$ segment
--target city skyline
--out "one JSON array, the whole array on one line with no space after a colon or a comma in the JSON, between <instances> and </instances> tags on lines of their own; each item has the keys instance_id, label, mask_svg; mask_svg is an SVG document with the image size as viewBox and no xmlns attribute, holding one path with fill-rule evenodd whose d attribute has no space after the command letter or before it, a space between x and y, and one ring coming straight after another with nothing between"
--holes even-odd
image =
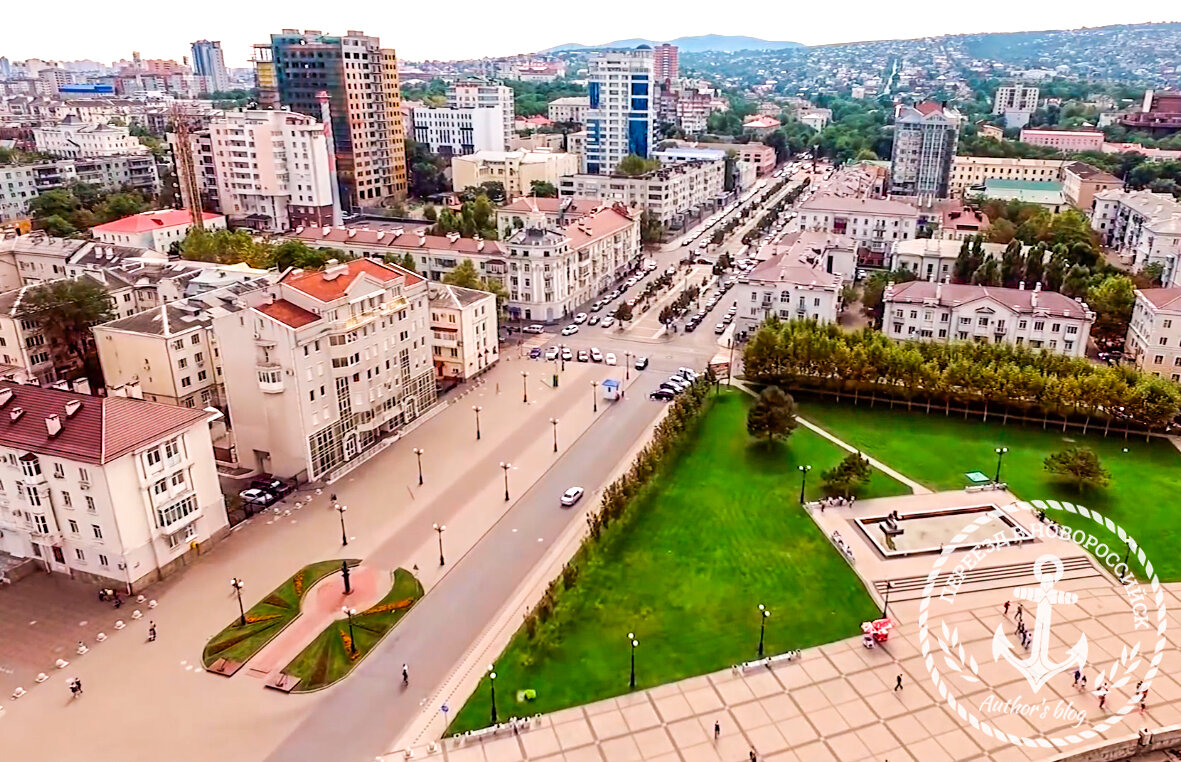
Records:
<instances>
[{"instance_id":1,"label":"city skyline","mask_svg":"<svg viewBox=\"0 0 1181 762\"><path fill-rule=\"evenodd\" d=\"M819 6L795 10L790 18L753 21L748 16L711 21L712 28L703 28L703 21L689 13L670 19L654 8L628 6L625 25L620 14L605 12L581 19L576 30L553 27L530 29L516 18L493 14L476 24L448 26L446 35L406 34L408 28L432 29L446 22L425 6L400 8L397 23L376 18L365 12L324 11L323 6L297 0L278 21L256 7L233 5L215 0L197 22L160 28L150 16L117 19L96 19L69 12L71 0L51 38L34 35L0 41L0 55L15 60L38 58L49 60L93 59L105 64L129 57L137 49L146 58L180 59L189 55L192 41L203 38L222 41L227 67L247 67L251 45L264 41L279 28L317 29L335 35L354 29L379 37L405 60L453 60L526 54L569 43L597 44L623 38L644 37L659 40L708 34L750 35L769 40L821 45L960 34L1049 30L1181 20L1171 2L1150 0L1131 19L1123 8L1068 6L1060 2L1037 6L1023 6L1020 17L998 12L992 20L983 20L974 14L951 17L933 0L920 0L913 13L893 19L855 11L871 9L866 2L855 3L839 25L828 24L826 10ZM10 29L36 28L40 20L29 5L15 7ZM478 10L470 0L460 0L455 18L469 18L464 9ZM621 3L607 0L606 9Z\"/></svg>"}]
</instances>

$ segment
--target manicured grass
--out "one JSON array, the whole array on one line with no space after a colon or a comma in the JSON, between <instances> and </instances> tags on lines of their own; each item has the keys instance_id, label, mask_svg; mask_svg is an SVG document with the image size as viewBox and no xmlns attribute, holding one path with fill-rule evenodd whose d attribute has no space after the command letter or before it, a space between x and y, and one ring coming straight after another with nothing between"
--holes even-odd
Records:
<instances>
[{"instance_id":1,"label":"manicured grass","mask_svg":"<svg viewBox=\"0 0 1181 762\"><path fill-rule=\"evenodd\" d=\"M208 641L203 651L203 665L207 668L220 658L235 662L244 662L253 656L299 615L301 599L309 588L329 574L340 569L341 559L317 562L304 567L257 603L246 610L246 625L242 627L237 616L232 623ZM360 561L350 558L349 565L354 567Z\"/></svg>"},{"instance_id":2,"label":"manicured grass","mask_svg":"<svg viewBox=\"0 0 1181 762\"><path fill-rule=\"evenodd\" d=\"M996 447L1007 447L1000 476L1017 496L1025 500L1054 499L1080 504L1099 511L1131 533L1143 547L1163 581L1181 580L1181 556L1175 551L1181 544L1181 525L1172 509L1181 468L1181 454L1167 440L1116 436L1086 435L1032 425L1001 425L1001 418L985 422L945 416L936 407L931 414L906 411L905 406L839 404L830 402L808 402L801 405L802 415L850 444L860 448L905 475L935 490L959 490L968 483L963 473L978 470L993 478L996 467ZM1113 478L1106 488L1080 492L1043 470L1045 456L1071 445L1084 445L1093 449ZM1087 519L1056 511L1054 519L1095 533L1122 552L1122 542L1097 531L1097 525Z\"/></svg>"},{"instance_id":3,"label":"manicured grass","mask_svg":"<svg viewBox=\"0 0 1181 762\"><path fill-rule=\"evenodd\" d=\"M752 442L745 432L746 395L725 393L704 416L691 444L662 472L632 508L634 517L611 528L581 561L577 585L559 595L555 616L530 639L522 627L495 664L499 718L551 711L628 692L629 673L628 632L635 632L637 687L648 687L708 672L757 657L760 603L773 612L767 623L766 653L773 654L852 636L877 610L858 578L798 504L800 463L813 465L808 493L819 497L819 473L839 462L845 452L801 427L786 443L771 448ZM487 676L448 728L451 734L488 725L491 717ZM866 497L908 493L905 487L877 471L862 495ZM535 701L518 703L517 691L535 689Z\"/></svg>"},{"instance_id":4,"label":"manicured grass","mask_svg":"<svg viewBox=\"0 0 1181 762\"><path fill-rule=\"evenodd\" d=\"M325 688L346 676L360 660L366 656L423 595L423 587L409 571L400 568L395 571L392 589L377 604L353 616L352 636L354 648L350 648L350 632L347 618L339 620L328 626L282 671L301 680L292 692L309 692Z\"/></svg>"}]
</instances>

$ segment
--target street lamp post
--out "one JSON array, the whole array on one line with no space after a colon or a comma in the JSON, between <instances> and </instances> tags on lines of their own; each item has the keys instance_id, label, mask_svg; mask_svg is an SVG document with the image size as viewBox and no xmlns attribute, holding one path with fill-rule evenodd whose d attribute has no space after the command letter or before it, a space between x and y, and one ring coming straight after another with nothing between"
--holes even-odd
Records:
<instances>
[{"instance_id":1,"label":"street lamp post","mask_svg":"<svg viewBox=\"0 0 1181 762\"><path fill-rule=\"evenodd\" d=\"M799 500L801 505L805 505L805 499L806 479L808 471L810 471L812 467L809 465L797 466L801 474L801 484Z\"/></svg>"},{"instance_id":2,"label":"street lamp post","mask_svg":"<svg viewBox=\"0 0 1181 762\"><path fill-rule=\"evenodd\" d=\"M422 456L424 452L424 449L416 447L412 449L417 458L418 474L418 483L421 487L424 484L422 468Z\"/></svg>"},{"instance_id":3,"label":"street lamp post","mask_svg":"<svg viewBox=\"0 0 1181 762\"><path fill-rule=\"evenodd\" d=\"M342 539L342 545L348 545L348 540L345 526L344 515L347 510L347 505L337 504L335 507L339 514L341 527Z\"/></svg>"},{"instance_id":4,"label":"street lamp post","mask_svg":"<svg viewBox=\"0 0 1181 762\"><path fill-rule=\"evenodd\" d=\"M635 668L635 650L638 645L638 641L634 637L634 633L628 633L628 638L631 648L631 659L630 680L629 685L631 689L635 689L636 685Z\"/></svg>"},{"instance_id":5,"label":"street lamp post","mask_svg":"<svg viewBox=\"0 0 1181 762\"><path fill-rule=\"evenodd\" d=\"M554 453L558 453L558 441L557 428L559 421L557 418L552 418L552 416L549 420L553 427L553 449Z\"/></svg>"},{"instance_id":6,"label":"street lamp post","mask_svg":"<svg viewBox=\"0 0 1181 762\"><path fill-rule=\"evenodd\" d=\"M491 704L491 722L494 726L498 722L498 718L495 695L495 680L497 676L494 670L493 665L489 665L490 692Z\"/></svg>"},{"instance_id":7,"label":"street lamp post","mask_svg":"<svg viewBox=\"0 0 1181 762\"><path fill-rule=\"evenodd\" d=\"M892 586L892 581L887 580L886 584L882 614L882 618L886 618L888 609L889 597Z\"/></svg>"},{"instance_id":8,"label":"street lamp post","mask_svg":"<svg viewBox=\"0 0 1181 762\"><path fill-rule=\"evenodd\" d=\"M231 587L235 590L240 610L240 626L244 627L246 624L246 619L241 594L244 584L243 580L235 577L231 579Z\"/></svg>"},{"instance_id":9,"label":"street lamp post","mask_svg":"<svg viewBox=\"0 0 1181 762\"><path fill-rule=\"evenodd\" d=\"M434 522L433 528L438 534L439 552L440 566L445 565L442 537L443 533L446 529L446 526Z\"/></svg>"},{"instance_id":10,"label":"street lamp post","mask_svg":"<svg viewBox=\"0 0 1181 762\"><path fill-rule=\"evenodd\" d=\"M505 462L500 462L499 466L504 472L505 494L505 501L510 501L508 473L512 467L511 463Z\"/></svg>"},{"instance_id":11,"label":"street lamp post","mask_svg":"<svg viewBox=\"0 0 1181 762\"><path fill-rule=\"evenodd\" d=\"M999 447L995 449L995 451L998 457L994 482L1000 484L1001 468L1003 456L1008 452L1008 447Z\"/></svg>"},{"instance_id":12,"label":"street lamp post","mask_svg":"<svg viewBox=\"0 0 1181 762\"><path fill-rule=\"evenodd\" d=\"M523 402L527 404L528 402L527 389L527 385L528 371L521 371L523 382Z\"/></svg>"},{"instance_id":13,"label":"street lamp post","mask_svg":"<svg viewBox=\"0 0 1181 762\"><path fill-rule=\"evenodd\" d=\"M630 358L630 352L625 352L625 380L630 379L630 369L631 365Z\"/></svg>"},{"instance_id":14,"label":"street lamp post","mask_svg":"<svg viewBox=\"0 0 1181 762\"><path fill-rule=\"evenodd\" d=\"M479 415L483 407L475 404L472 408L475 414L476 428L476 438L478 442L481 438L480 419Z\"/></svg>"},{"instance_id":15,"label":"street lamp post","mask_svg":"<svg viewBox=\"0 0 1181 762\"><path fill-rule=\"evenodd\" d=\"M597 412L597 388L598 384L597 381L591 381L592 389L593 412Z\"/></svg>"},{"instance_id":16,"label":"street lamp post","mask_svg":"<svg viewBox=\"0 0 1181 762\"><path fill-rule=\"evenodd\" d=\"M353 626L353 616L357 613L355 608L344 606L341 611L345 613L348 618L350 646L350 652L354 655L356 655L356 647Z\"/></svg>"},{"instance_id":17,"label":"street lamp post","mask_svg":"<svg viewBox=\"0 0 1181 762\"><path fill-rule=\"evenodd\" d=\"M761 659L764 655L765 633L765 627L766 619L770 616L770 612L763 604L759 604L758 608L760 612L760 637L758 647L758 655Z\"/></svg>"}]
</instances>

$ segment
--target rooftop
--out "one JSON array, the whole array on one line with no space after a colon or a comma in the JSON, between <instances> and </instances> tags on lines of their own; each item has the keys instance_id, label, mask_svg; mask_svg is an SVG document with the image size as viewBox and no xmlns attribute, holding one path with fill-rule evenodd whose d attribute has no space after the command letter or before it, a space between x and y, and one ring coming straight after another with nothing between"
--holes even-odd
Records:
<instances>
[{"instance_id":1,"label":"rooftop","mask_svg":"<svg viewBox=\"0 0 1181 762\"><path fill-rule=\"evenodd\" d=\"M1141 296L1155 308L1160 310L1181 311L1181 287L1171 287L1169 288L1143 289L1137 290L1137 294Z\"/></svg>"},{"instance_id":2,"label":"rooftop","mask_svg":"<svg viewBox=\"0 0 1181 762\"><path fill-rule=\"evenodd\" d=\"M206 411L116 396L102 397L0 381L0 444L17 449L99 464L109 462L136 449L180 432L209 417ZM56 415L62 429L50 437L46 418Z\"/></svg>"},{"instance_id":3,"label":"rooftop","mask_svg":"<svg viewBox=\"0 0 1181 762\"><path fill-rule=\"evenodd\" d=\"M1067 164L1063 169L1074 174L1085 180L1092 182L1096 182L1122 184L1122 181L1117 177L1111 174L1084 162L1075 161Z\"/></svg>"},{"instance_id":4,"label":"rooftop","mask_svg":"<svg viewBox=\"0 0 1181 762\"><path fill-rule=\"evenodd\" d=\"M490 292L482 291L454 285L432 282L429 286L430 305L435 306L456 309L462 309L467 306L471 305L493 296Z\"/></svg>"},{"instance_id":5,"label":"rooftop","mask_svg":"<svg viewBox=\"0 0 1181 762\"><path fill-rule=\"evenodd\" d=\"M891 286L886 301L921 304L930 299L941 306L958 306L972 302L986 300L1002 304L1020 314L1042 314L1061 317L1082 319L1091 314L1086 305L1057 292L974 285L933 283L926 281L912 281Z\"/></svg>"},{"instance_id":6,"label":"rooftop","mask_svg":"<svg viewBox=\"0 0 1181 762\"><path fill-rule=\"evenodd\" d=\"M854 213L881 215L893 215L918 218L919 213L918 209L904 202L881 199L875 199L840 197L825 194L814 196L800 206L800 211L823 212Z\"/></svg>"},{"instance_id":7,"label":"rooftop","mask_svg":"<svg viewBox=\"0 0 1181 762\"><path fill-rule=\"evenodd\" d=\"M354 282L359 278L371 278L383 284L401 278L407 286L422 282L422 277L399 266L381 263L371 260L362 258L351 260L345 263L330 264L325 269L313 271L294 270L284 275L280 282L321 302L327 303L343 297Z\"/></svg>"},{"instance_id":8,"label":"rooftop","mask_svg":"<svg viewBox=\"0 0 1181 762\"><path fill-rule=\"evenodd\" d=\"M241 310L246 306L238 297L243 294L259 289L270 282L270 277L264 275L235 283L146 310L96 326L100 330L110 330L167 337L188 332L195 328L209 326L215 318Z\"/></svg>"},{"instance_id":9,"label":"rooftop","mask_svg":"<svg viewBox=\"0 0 1181 762\"><path fill-rule=\"evenodd\" d=\"M1028 203L1051 205L1060 205L1065 203L1065 197L1062 188L1062 184L1058 182L1049 182L995 179L985 179L983 196L1005 200L1016 200Z\"/></svg>"},{"instance_id":10,"label":"rooftop","mask_svg":"<svg viewBox=\"0 0 1181 762\"><path fill-rule=\"evenodd\" d=\"M426 235L424 226L412 231L405 228L384 229L331 227L300 228L287 237L297 239L314 246L327 242L343 244L355 243L359 246L396 248L401 249L442 249L470 254L481 253L504 254L504 249L500 242L472 238Z\"/></svg>"},{"instance_id":11,"label":"rooftop","mask_svg":"<svg viewBox=\"0 0 1181 762\"><path fill-rule=\"evenodd\" d=\"M189 210L178 210L170 209L145 212L93 227L92 232L100 233L135 234L189 225L193 222ZM220 219L221 215L205 211L202 216L205 221Z\"/></svg>"},{"instance_id":12,"label":"rooftop","mask_svg":"<svg viewBox=\"0 0 1181 762\"><path fill-rule=\"evenodd\" d=\"M292 328L297 329L318 321L320 317L314 313L284 299L277 299L272 302L259 305L256 309L260 312Z\"/></svg>"}]
</instances>

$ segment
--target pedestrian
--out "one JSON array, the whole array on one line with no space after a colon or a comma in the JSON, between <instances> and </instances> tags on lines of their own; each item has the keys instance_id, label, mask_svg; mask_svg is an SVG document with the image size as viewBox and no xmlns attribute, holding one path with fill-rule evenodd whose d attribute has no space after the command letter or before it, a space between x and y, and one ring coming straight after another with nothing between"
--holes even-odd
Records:
<instances>
[{"instance_id":1,"label":"pedestrian","mask_svg":"<svg viewBox=\"0 0 1181 762\"><path fill-rule=\"evenodd\" d=\"M156 639L156 627L153 620L149 625L148 638L149 642L154 642Z\"/></svg>"},{"instance_id":2,"label":"pedestrian","mask_svg":"<svg viewBox=\"0 0 1181 762\"><path fill-rule=\"evenodd\" d=\"M330 496L330 502L331 502L335 505L337 501L337 497L336 493L331 493Z\"/></svg>"},{"instance_id":3,"label":"pedestrian","mask_svg":"<svg viewBox=\"0 0 1181 762\"><path fill-rule=\"evenodd\" d=\"M715 740L719 739L721 730L720 729L720 723L717 721L715 721L714 728L714 734Z\"/></svg>"},{"instance_id":4,"label":"pedestrian","mask_svg":"<svg viewBox=\"0 0 1181 762\"><path fill-rule=\"evenodd\" d=\"M76 679L71 679L68 683L68 687L72 695L72 698L76 698L78 695L78 689L77 684Z\"/></svg>"},{"instance_id":5,"label":"pedestrian","mask_svg":"<svg viewBox=\"0 0 1181 762\"><path fill-rule=\"evenodd\" d=\"M896 678L896 684L893 691L903 690L903 676L900 672Z\"/></svg>"},{"instance_id":6,"label":"pedestrian","mask_svg":"<svg viewBox=\"0 0 1181 762\"><path fill-rule=\"evenodd\" d=\"M757 762L757 757L756 752L752 749L749 753L749 758L750 762Z\"/></svg>"},{"instance_id":7,"label":"pedestrian","mask_svg":"<svg viewBox=\"0 0 1181 762\"><path fill-rule=\"evenodd\" d=\"M408 686L408 667L405 663L402 666L402 680L403 686Z\"/></svg>"},{"instance_id":8,"label":"pedestrian","mask_svg":"<svg viewBox=\"0 0 1181 762\"><path fill-rule=\"evenodd\" d=\"M1017 608L1017 617L1020 619L1023 615L1023 604L1019 602Z\"/></svg>"},{"instance_id":9,"label":"pedestrian","mask_svg":"<svg viewBox=\"0 0 1181 762\"><path fill-rule=\"evenodd\" d=\"M1073 675L1073 685L1077 688L1081 675L1081 669L1076 668Z\"/></svg>"},{"instance_id":10,"label":"pedestrian","mask_svg":"<svg viewBox=\"0 0 1181 762\"><path fill-rule=\"evenodd\" d=\"M82 685L80 679L74 678L74 683L78 695L82 695L83 691Z\"/></svg>"},{"instance_id":11,"label":"pedestrian","mask_svg":"<svg viewBox=\"0 0 1181 762\"><path fill-rule=\"evenodd\" d=\"M1097 692L1099 695L1099 709L1103 709L1104 707L1107 693L1107 689L1101 689Z\"/></svg>"},{"instance_id":12,"label":"pedestrian","mask_svg":"<svg viewBox=\"0 0 1181 762\"><path fill-rule=\"evenodd\" d=\"M1008 617L1007 616L1009 611L1010 605L1010 601L1006 600L1003 605L1004 612L1004 616Z\"/></svg>"},{"instance_id":13,"label":"pedestrian","mask_svg":"<svg viewBox=\"0 0 1181 762\"><path fill-rule=\"evenodd\" d=\"M1087 686L1087 679L1085 675L1084 675L1081 680L1081 688L1085 693Z\"/></svg>"},{"instance_id":14,"label":"pedestrian","mask_svg":"<svg viewBox=\"0 0 1181 762\"><path fill-rule=\"evenodd\" d=\"M1140 710L1142 714L1146 709L1146 700L1148 692L1148 689L1140 690L1138 687L1138 692L1140 695Z\"/></svg>"}]
</instances>

